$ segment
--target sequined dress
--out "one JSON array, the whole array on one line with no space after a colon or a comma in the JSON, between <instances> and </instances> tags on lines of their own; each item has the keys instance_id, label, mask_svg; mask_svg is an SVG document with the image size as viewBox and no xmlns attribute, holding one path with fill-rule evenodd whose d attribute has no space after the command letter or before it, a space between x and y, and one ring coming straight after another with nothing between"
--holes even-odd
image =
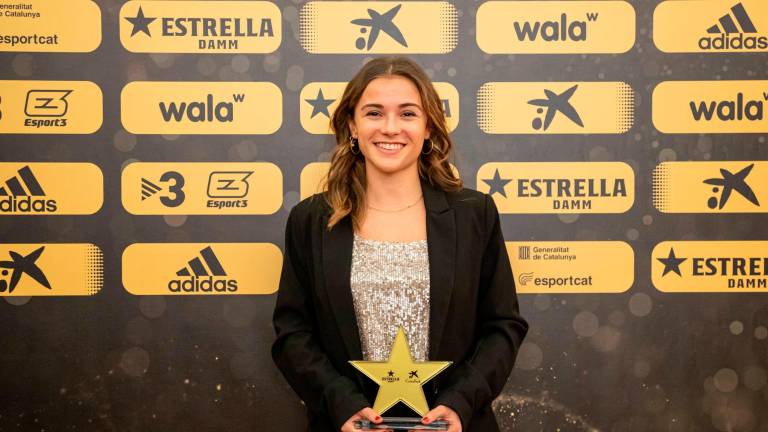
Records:
<instances>
[{"instance_id":1,"label":"sequined dress","mask_svg":"<svg viewBox=\"0 0 768 432\"><path fill-rule=\"evenodd\" d=\"M427 240L408 242L391 242L365 239L355 234L353 246L351 276L350 282L357 323L360 331L361 346L364 361L386 361L399 326L404 328L413 358L417 361L428 361L430 284Z\"/></svg>"}]
</instances>

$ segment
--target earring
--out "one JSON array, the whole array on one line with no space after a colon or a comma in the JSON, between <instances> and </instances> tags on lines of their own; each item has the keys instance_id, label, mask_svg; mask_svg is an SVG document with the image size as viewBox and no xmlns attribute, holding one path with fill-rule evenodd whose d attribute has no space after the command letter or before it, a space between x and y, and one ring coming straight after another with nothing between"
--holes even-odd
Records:
<instances>
[{"instance_id":1,"label":"earring","mask_svg":"<svg viewBox=\"0 0 768 432\"><path fill-rule=\"evenodd\" d=\"M428 138L426 139L425 139L423 144L425 145L428 143L430 144L430 148L429 151L425 152L424 152L422 148L421 154L426 155L430 154L433 150L434 152L434 143Z\"/></svg>"},{"instance_id":2,"label":"earring","mask_svg":"<svg viewBox=\"0 0 768 432\"><path fill-rule=\"evenodd\" d=\"M360 153L359 145L359 141L358 139L351 136L349 137L350 145L350 151L355 155L359 155ZM357 150L357 151L354 150L358 149Z\"/></svg>"}]
</instances>

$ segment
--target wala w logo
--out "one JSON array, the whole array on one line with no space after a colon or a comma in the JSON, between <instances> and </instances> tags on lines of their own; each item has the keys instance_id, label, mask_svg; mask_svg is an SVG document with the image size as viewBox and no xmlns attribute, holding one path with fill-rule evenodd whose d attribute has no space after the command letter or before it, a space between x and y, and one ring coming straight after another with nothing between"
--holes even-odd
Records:
<instances>
[{"instance_id":1,"label":"wala w logo","mask_svg":"<svg viewBox=\"0 0 768 432\"><path fill-rule=\"evenodd\" d=\"M765 49L768 45L768 37L756 35L758 30L741 2L730 8L730 11L719 18L718 23L711 26L705 31L710 35L718 35L716 36L705 36L699 39L699 48L707 50L750 49Z\"/></svg>"},{"instance_id":2,"label":"wala w logo","mask_svg":"<svg viewBox=\"0 0 768 432\"><path fill-rule=\"evenodd\" d=\"M689 105L694 121L710 121L717 118L721 121L740 121L744 120L753 121L762 121L764 118L764 103L768 98L768 92L762 92L762 99L745 99L744 93L738 91L735 100L690 101Z\"/></svg>"},{"instance_id":3,"label":"wala w logo","mask_svg":"<svg viewBox=\"0 0 768 432\"><path fill-rule=\"evenodd\" d=\"M523 22L515 21L513 24L516 37L521 42L526 41L536 41L539 37L545 41L583 41L587 40L587 24L590 22L597 22L599 13L594 12L587 12L584 20L569 20L566 13L562 13L558 22L554 20L541 22L537 21L532 23L527 21Z\"/></svg>"},{"instance_id":4,"label":"wala w logo","mask_svg":"<svg viewBox=\"0 0 768 432\"><path fill-rule=\"evenodd\" d=\"M9 212L35 213L54 212L57 210L57 204L55 200L35 197L45 197L45 192L29 166L28 165L18 170L17 175L6 180L4 186L0 186L0 213Z\"/></svg>"},{"instance_id":5,"label":"wala w logo","mask_svg":"<svg viewBox=\"0 0 768 432\"><path fill-rule=\"evenodd\" d=\"M230 123L234 121L234 104L241 104L245 99L245 94L232 94L232 101L214 101L214 95L209 93L205 100L188 102L160 102L158 105L163 119L166 123L174 121L178 123L184 120L195 123L202 122L226 122Z\"/></svg>"},{"instance_id":6,"label":"wala w logo","mask_svg":"<svg viewBox=\"0 0 768 432\"><path fill-rule=\"evenodd\" d=\"M231 279L227 279L227 274L218 258L211 247L208 246L200 251L200 256L190 260L186 266L176 272L176 275L182 278L170 280L167 288L172 292L237 292L237 280Z\"/></svg>"}]
</instances>

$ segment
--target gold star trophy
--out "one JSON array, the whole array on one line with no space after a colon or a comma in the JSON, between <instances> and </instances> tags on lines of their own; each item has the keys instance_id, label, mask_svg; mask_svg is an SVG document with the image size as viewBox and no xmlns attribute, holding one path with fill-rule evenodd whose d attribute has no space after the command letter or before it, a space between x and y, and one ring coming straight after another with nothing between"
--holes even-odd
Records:
<instances>
[{"instance_id":1,"label":"gold star trophy","mask_svg":"<svg viewBox=\"0 0 768 432\"><path fill-rule=\"evenodd\" d=\"M399 328L393 344L387 361L349 361L354 367L380 386L373 407L376 412L382 414L398 402L402 402L421 416L417 418L403 417L384 417L382 423L376 424L369 421L356 421L354 426L358 429L422 430L447 430L448 423L444 421L434 421L428 425L421 424L421 420L429 411L422 385L451 365L451 361L433 361L415 362L411 355L404 330Z\"/></svg>"}]
</instances>

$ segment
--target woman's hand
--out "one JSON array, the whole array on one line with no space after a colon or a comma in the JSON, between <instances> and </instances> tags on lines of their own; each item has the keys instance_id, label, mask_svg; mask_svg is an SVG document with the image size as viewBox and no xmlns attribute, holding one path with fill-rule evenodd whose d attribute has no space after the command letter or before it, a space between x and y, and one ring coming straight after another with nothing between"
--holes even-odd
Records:
<instances>
[{"instance_id":1,"label":"woman's hand","mask_svg":"<svg viewBox=\"0 0 768 432\"><path fill-rule=\"evenodd\" d=\"M461 420L455 411L448 407L443 405L439 405L426 414L422 421L423 424L429 424L438 419L444 420L448 422L448 432L462 432Z\"/></svg>"},{"instance_id":2,"label":"woman's hand","mask_svg":"<svg viewBox=\"0 0 768 432\"><path fill-rule=\"evenodd\" d=\"M355 429L354 424L355 421L365 420L369 420L373 423L381 423L382 419L372 408L366 407L356 413L351 417L343 424L341 428L341 432L358 432L366 430L370 429ZM384 430L376 430L379 432L386 431Z\"/></svg>"}]
</instances>

